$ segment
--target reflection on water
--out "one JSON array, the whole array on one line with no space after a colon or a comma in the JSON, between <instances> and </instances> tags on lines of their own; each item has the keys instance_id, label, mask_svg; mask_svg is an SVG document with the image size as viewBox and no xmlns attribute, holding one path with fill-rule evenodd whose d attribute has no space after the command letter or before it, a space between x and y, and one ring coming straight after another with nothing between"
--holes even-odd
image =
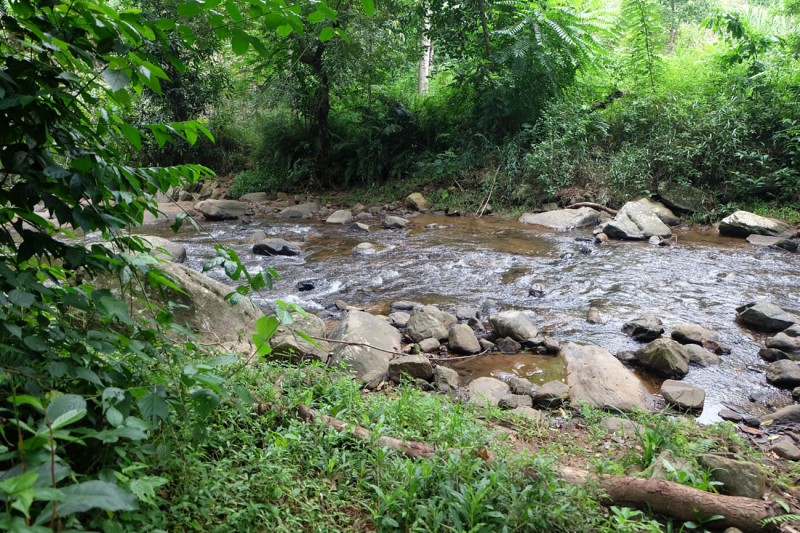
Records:
<instances>
[{"instance_id":1,"label":"reflection on water","mask_svg":"<svg viewBox=\"0 0 800 533\"><path fill-rule=\"evenodd\" d=\"M346 227L332 226L316 221L291 221L257 218L245 223L239 221L204 223L210 234L199 234L187 224L176 237L165 223L141 227L139 232L172 238L186 245L189 266L199 270L214 253L215 243L233 247L251 270L273 266L284 278L256 302L265 307L274 298L297 303L310 310L320 310L339 300L376 312L388 312L391 301L406 300L436 304L446 309L458 306L480 307L487 298L498 300L500 307L532 310L540 330L559 339L597 344L613 352L637 349L640 345L620 332L623 322L649 310L661 317L667 330L690 321L719 332L734 351L716 368L692 368L685 381L706 388L707 398L703 420L714 420L722 402L747 405L750 392L767 391L776 405L792 401L788 393L766 386L756 337L733 322L737 305L756 299L768 299L787 310L800 311L800 262L797 255L752 247L743 240L719 237L714 230L677 230L678 244L663 248L643 242L619 242L597 245L575 241L576 237L592 237L590 232L555 233L545 229L491 218L475 219L420 215L407 230L382 230L377 218L369 222L375 231L366 235L348 233ZM560 359L526 354L515 356L488 355L453 364L464 376L532 373L534 383L563 375ZM266 257L253 255L244 239L256 228L286 240L303 242L303 254L297 257ZM370 242L385 248L377 255L361 257L352 255L351 249L361 242ZM595 325L584 322L588 307L598 307L606 323ZM299 293L294 285L301 280L315 280L315 290ZM547 293L540 299L527 294L532 282L542 285ZM210 273L214 278L227 282L221 269ZM425 229L426 224L441 224L445 228ZM579 251L584 245L592 251L588 254Z\"/></svg>"}]
</instances>

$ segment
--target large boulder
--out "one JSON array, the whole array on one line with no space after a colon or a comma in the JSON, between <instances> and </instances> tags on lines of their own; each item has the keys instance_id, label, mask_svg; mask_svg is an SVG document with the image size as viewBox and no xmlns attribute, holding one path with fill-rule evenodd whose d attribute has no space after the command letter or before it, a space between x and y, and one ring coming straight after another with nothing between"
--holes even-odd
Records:
<instances>
[{"instance_id":1,"label":"large boulder","mask_svg":"<svg viewBox=\"0 0 800 533\"><path fill-rule=\"evenodd\" d=\"M771 236L752 234L745 239L754 246L775 248L785 250L791 252L797 252L799 246L797 241L791 240L785 237Z\"/></svg>"},{"instance_id":2,"label":"large boulder","mask_svg":"<svg viewBox=\"0 0 800 533\"><path fill-rule=\"evenodd\" d=\"M670 404L682 409L699 410L703 408L706 394L704 390L700 388L680 381L670 380L665 380L661 387L661 393L664 399Z\"/></svg>"},{"instance_id":3,"label":"large boulder","mask_svg":"<svg viewBox=\"0 0 800 533\"><path fill-rule=\"evenodd\" d=\"M414 379L422 379L428 381L433 377L433 369L431 363L425 355L418 354L408 355L393 360L389 362L388 378L398 384L407 375Z\"/></svg>"},{"instance_id":4,"label":"large boulder","mask_svg":"<svg viewBox=\"0 0 800 533\"><path fill-rule=\"evenodd\" d=\"M790 405L777 410L773 413L769 413L760 417L759 419L762 423L769 422L773 422L784 423L782 422L800 423L800 405Z\"/></svg>"},{"instance_id":5,"label":"large boulder","mask_svg":"<svg viewBox=\"0 0 800 533\"><path fill-rule=\"evenodd\" d=\"M642 198L636 201L636 202L641 204L656 214L663 223L669 226L677 226L682 221L670 209L663 204L646 198Z\"/></svg>"},{"instance_id":6,"label":"large boulder","mask_svg":"<svg viewBox=\"0 0 800 533\"><path fill-rule=\"evenodd\" d=\"M434 306L430 305L423 306L424 310L433 316L438 320L446 327L448 327L458 322L458 318L453 314L443 311Z\"/></svg>"},{"instance_id":7,"label":"large boulder","mask_svg":"<svg viewBox=\"0 0 800 533\"><path fill-rule=\"evenodd\" d=\"M747 462L739 461L714 454L702 454L697 458L700 464L711 471L711 476L716 480L723 483L722 492L729 495L760 499L765 491L766 481L766 472L754 464Z\"/></svg>"},{"instance_id":8,"label":"large boulder","mask_svg":"<svg viewBox=\"0 0 800 533\"><path fill-rule=\"evenodd\" d=\"M690 356L682 345L671 339L657 339L635 352L637 357L642 365L660 375L669 378L682 378L688 373L689 369Z\"/></svg>"},{"instance_id":9,"label":"large boulder","mask_svg":"<svg viewBox=\"0 0 800 533\"><path fill-rule=\"evenodd\" d=\"M738 318L745 324L757 330L769 332L776 331L782 331L796 324L800 324L800 318L784 311L776 305L763 301L756 301L737 308Z\"/></svg>"},{"instance_id":10,"label":"large boulder","mask_svg":"<svg viewBox=\"0 0 800 533\"><path fill-rule=\"evenodd\" d=\"M404 228L409 224L409 220L401 217L388 215L384 217L383 224L385 228L392 229L400 229Z\"/></svg>"},{"instance_id":11,"label":"large boulder","mask_svg":"<svg viewBox=\"0 0 800 533\"><path fill-rule=\"evenodd\" d=\"M640 317L624 324L622 328L622 332L634 339L641 342L648 342L657 339L664 331L661 320L657 316L652 313L645 313Z\"/></svg>"},{"instance_id":12,"label":"large boulder","mask_svg":"<svg viewBox=\"0 0 800 533\"><path fill-rule=\"evenodd\" d=\"M495 378L485 377L480 377L470 382L467 388L469 401L479 406L494 405L498 405L499 401L510 394L510 387L504 382Z\"/></svg>"},{"instance_id":13,"label":"large boulder","mask_svg":"<svg viewBox=\"0 0 800 533\"><path fill-rule=\"evenodd\" d=\"M502 311L504 312L495 313L490 316L489 320L493 330L500 337L509 337L519 342L522 342L537 337L538 330L528 315L521 311Z\"/></svg>"},{"instance_id":14,"label":"large boulder","mask_svg":"<svg viewBox=\"0 0 800 533\"><path fill-rule=\"evenodd\" d=\"M658 195L665 204L670 207L681 212L698 213L708 211L715 203L712 195L694 187L673 182L661 181L657 187Z\"/></svg>"},{"instance_id":15,"label":"large boulder","mask_svg":"<svg viewBox=\"0 0 800 533\"><path fill-rule=\"evenodd\" d=\"M648 393L640 380L608 351L601 347L592 345L584 346L569 342L561 348L561 354L565 361L567 374L566 378L572 403L581 401L598 408L614 408L624 411L645 410L647 406Z\"/></svg>"},{"instance_id":16,"label":"large boulder","mask_svg":"<svg viewBox=\"0 0 800 533\"><path fill-rule=\"evenodd\" d=\"M449 351L464 354L475 354L481 352L481 347L479 342L472 329L466 324L455 324L449 328Z\"/></svg>"},{"instance_id":17,"label":"large boulder","mask_svg":"<svg viewBox=\"0 0 800 533\"><path fill-rule=\"evenodd\" d=\"M793 337L785 332L779 332L778 334L766 340L766 346L769 348L781 351L788 355L800 355L800 337Z\"/></svg>"},{"instance_id":18,"label":"large boulder","mask_svg":"<svg viewBox=\"0 0 800 533\"><path fill-rule=\"evenodd\" d=\"M254 214L252 206L247 203L241 202L234 200L204 200L196 204L194 208L202 214L206 220L212 220L212 221L237 219L241 216Z\"/></svg>"},{"instance_id":19,"label":"large boulder","mask_svg":"<svg viewBox=\"0 0 800 533\"><path fill-rule=\"evenodd\" d=\"M277 216L280 218L308 218L319 211L319 205L313 201L305 203L287 207L280 212Z\"/></svg>"},{"instance_id":20,"label":"large boulder","mask_svg":"<svg viewBox=\"0 0 800 533\"><path fill-rule=\"evenodd\" d=\"M259 242L254 245L252 250L254 254L259 255L274 256L272 255L293 256L299 255L301 252L300 248L296 245L279 238L268 238Z\"/></svg>"},{"instance_id":21,"label":"large boulder","mask_svg":"<svg viewBox=\"0 0 800 533\"><path fill-rule=\"evenodd\" d=\"M437 317L426 306L412 309L409 318L407 325L407 332L410 338L418 343L425 339L433 338L442 341L448 339L449 335L447 329Z\"/></svg>"},{"instance_id":22,"label":"large boulder","mask_svg":"<svg viewBox=\"0 0 800 533\"><path fill-rule=\"evenodd\" d=\"M672 234L671 230L647 204L636 202L628 202L618 212L614 219L607 223L603 231L609 238L628 240L643 240L654 236L661 237L668 237Z\"/></svg>"},{"instance_id":23,"label":"large boulder","mask_svg":"<svg viewBox=\"0 0 800 533\"><path fill-rule=\"evenodd\" d=\"M415 192L406 197L405 202L405 206L412 210L421 211L425 211L429 209L429 203L421 193Z\"/></svg>"},{"instance_id":24,"label":"large boulder","mask_svg":"<svg viewBox=\"0 0 800 533\"><path fill-rule=\"evenodd\" d=\"M535 214L529 213L525 213L519 218L519 222L527 224L539 225L553 229L557 231L569 231L578 228L596 225L599 221L599 213L593 209L587 207L583 207L578 209L571 209L553 210Z\"/></svg>"},{"instance_id":25,"label":"large boulder","mask_svg":"<svg viewBox=\"0 0 800 533\"><path fill-rule=\"evenodd\" d=\"M697 325L691 324L684 324L675 327L671 333L671 337L676 341L682 344L690 344L703 345L709 342L720 343L720 338L717 333Z\"/></svg>"},{"instance_id":26,"label":"large boulder","mask_svg":"<svg viewBox=\"0 0 800 533\"><path fill-rule=\"evenodd\" d=\"M720 221L719 228L720 234L730 236L746 238L752 234L772 236L789 237L793 235L789 225L781 221L775 219L764 217L745 211L738 211Z\"/></svg>"},{"instance_id":27,"label":"large boulder","mask_svg":"<svg viewBox=\"0 0 800 533\"><path fill-rule=\"evenodd\" d=\"M353 216L349 210L337 210L325 220L327 224L331 224L342 225L347 224L353 221Z\"/></svg>"},{"instance_id":28,"label":"large boulder","mask_svg":"<svg viewBox=\"0 0 800 533\"><path fill-rule=\"evenodd\" d=\"M685 344L684 349L689 355L690 359L690 363L703 367L707 367L720 364L720 357L701 346L696 344Z\"/></svg>"},{"instance_id":29,"label":"large boulder","mask_svg":"<svg viewBox=\"0 0 800 533\"><path fill-rule=\"evenodd\" d=\"M270 340L270 344L276 356L288 356L293 359L314 358L324 363L328 361L329 345L325 340L315 340L317 346L297 335L296 330L308 335L319 339L324 338L327 331L325 323L317 315L308 314L304 316L294 314L294 322L289 325L281 325Z\"/></svg>"},{"instance_id":30,"label":"large boulder","mask_svg":"<svg viewBox=\"0 0 800 533\"><path fill-rule=\"evenodd\" d=\"M437 365L434 370L434 383L447 385L450 389L454 389L458 388L460 380L458 373L452 369L441 365Z\"/></svg>"},{"instance_id":31,"label":"large boulder","mask_svg":"<svg viewBox=\"0 0 800 533\"><path fill-rule=\"evenodd\" d=\"M390 362L392 355L386 352L400 353L401 347L401 334L385 321L368 313L360 311L349 311L345 317L333 330L329 336L330 340L342 341L369 345L371 347L349 344L333 343L331 365L337 365L345 362L355 373L357 378L365 382L368 387L375 387L387 377Z\"/></svg>"},{"instance_id":32,"label":"large boulder","mask_svg":"<svg viewBox=\"0 0 800 533\"><path fill-rule=\"evenodd\" d=\"M570 399L570 387L560 381L551 381L541 386L532 393L532 398L533 402L540 406L553 408L561 405Z\"/></svg>"},{"instance_id":33,"label":"large boulder","mask_svg":"<svg viewBox=\"0 0 800 533\"><path fill-rule=\"evenodd\" d=\"M800 385L800 364L794 361L783 359L772 363L767 367L766 376L767 381L773 385L781 388L792 389Z\"/></svg>"}]
</instances>

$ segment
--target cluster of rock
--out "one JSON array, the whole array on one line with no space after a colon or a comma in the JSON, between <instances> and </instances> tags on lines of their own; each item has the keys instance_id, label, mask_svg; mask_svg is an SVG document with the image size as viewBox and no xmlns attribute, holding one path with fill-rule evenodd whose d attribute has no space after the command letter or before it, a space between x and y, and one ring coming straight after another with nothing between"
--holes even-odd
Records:
<instances>
[{"instance_id":1,"label":"cluster of rock","mask_svg":"<svg viewBox=\"0 0 800 533\"><path fill-rule=\"evenodd\" d=\"M767 382L777 387L787 389L795 389L792 394L796 399L800 398L800 344L800 317L787 312L775 305L764 301L757 301L737 308L739 320L744 324L756 330L776 334L766 339L765 346L760 349L759 354L761 358L770 363L767 368L766 375Z\"/></svg>"}]
</instances>

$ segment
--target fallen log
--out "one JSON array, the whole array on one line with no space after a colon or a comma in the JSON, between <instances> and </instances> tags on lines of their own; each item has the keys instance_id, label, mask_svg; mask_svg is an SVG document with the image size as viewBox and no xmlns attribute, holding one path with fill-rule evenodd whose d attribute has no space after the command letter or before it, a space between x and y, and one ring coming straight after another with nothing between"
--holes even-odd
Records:
<instances>
[{"instance_id":1,"label":"fallen log","mask_svg":"<svg viewBox=\"0 0 800 533\"><path fill-rule=\"evenodd\" d=\"M581 485L595 483L603 494L600 501L604 505L618 504L646 506L653 512L685 521L697 520L695 509L703 521L717 515L724 517L709 524L715 527L734 527L746 532L765 531L759 524L762 520L786 513L779 503L707 492L666 480L607 475L598 475L582 470L569 467L560 467L561 476L569 483ZM305 421L311 423L317 421L328 427L361 440L371 440L375 437L370 430L320 413L301 403L296 408L298 415ZM374 441L378 446L392 448L411 458L431 458L437 453L436 448L425 443L382 436ZM491 461L495 454L483 456Z\"/></svg>"},{"instance_id":2,"label":"fallen log","mask_svg":"<svg viewBox=\"0 0 800 533\"><path fill-rule=\"evenodd\" d=\"M602 205L600 204L588 202L579 202L565 207L568 209L585 207L589 207L595 209L604 211L608 213L613 216L617 215L618 211Z\"/></svg>"}]
</instances>

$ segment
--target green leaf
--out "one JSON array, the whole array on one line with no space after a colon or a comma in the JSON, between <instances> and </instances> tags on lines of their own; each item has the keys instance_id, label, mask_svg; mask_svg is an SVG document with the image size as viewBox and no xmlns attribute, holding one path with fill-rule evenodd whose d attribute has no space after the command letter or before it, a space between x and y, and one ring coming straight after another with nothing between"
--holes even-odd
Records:
<instances>
[{"instance_id":1,"label":"green leaf","mask_svg":"<svg viewBox=\"0 0 800 533\"><path fill-rule=\"evenodd\" d=\"M241 22L243 19L241 13L233 0L227 0L225 3L225 7L231 19L235 22Z\"/></svg>"},{"instance_id":2,"label":"green leaf","mask_svg":"<svg viewBox=\"0 0 800 533\"><path fill-rule=\"evenodd\" d=\"M161 420L166 421L169 419L169 407L164 398L154 393L149 393L138 402L138 406L144 418L151 423L152 426L157 426Z\"/></svg>"},{"instance_id":3,"label":"green leaf","mask_svg":"<svg viewBox=\"0 0 800 533\"><path fill-rule=\"evenodd\" d=\"M233 390L236 396L243 402L249 405L253 405L255 402L255 400L247 388L242 385L238 384L233 386Z\"/></svg>"},{"instance_id":4,"label":"green leaf","mask_svg":"<svg viewBox=\"0 0 800 533\"><path fill-rule=\"evenodd\" d=\"M192 393L192 400L194 404L196 413L202 418L205 418L220 403L220 399L218 395L212 391L207 389L200 389Z\"/></svg>"},{"instance_id":5,"label":"green leaf","mask_svg":"<svg viewBox=\"0 0 800 533\"><path fill-rule=\"evenodd\" d=\"M30 405L37 409L38 411L42 412L43 408L41 402L38 398L32 396L26 395L18 395L15 397L10 395L6 400L17 405Z\"/></svg>"},{"instance_id":6,"label":"green leaf","mask_svg":"<svg viewBox=\"0 0 800 533\"><path fill-rule=\"evenodd\" d=\"M32 350L39 352L44 352L48 350L48 346L46 342L37 336L27 336L22 340L26 346Z\"/></svg>"},{"instance_id":7,"label":"green leaf","mask_svg":"<svg viewBox=\"0 0 800 533\"><path fill-rule=\"evenodd\" d=\"M324 27L320 33L320 34L319 38L321 42L325 42L329 40L334 36L334 32L333 28L329 27Z\"/></svg>"},{"instance_id":8,"label":"green leaf","mask_svg":"<svg viewBox=\"0 0 800 533\"><path fill-rule=\"evenodd\" d=\"M110 318L117 318L122 322L129 325L133 325L133 321L129 315L127 305L123 302L111 296L101 296L96 306L98 311L103 315Z\"/></svg>"},{"instance_id":9,"label":"green leaf","mask_svg":"<svg viewBox=\"0 0 800 533\"><path fill-rule=\"evenodd\" d=\"M126 124L121 124L120 127L126 139L138 149L141 149L141 136L140 132L136 129Z\"/></svg>"},{"instance_id":10,"label":"green leaf","mask_svg":"<svg viewBox=\"0 0 800 533\"><path fill-rule=\"evenodd\" d=\"M61 491L65 495L57 507L57 516L64 516L97 508L109 511L132 511L138 509L138 502L134 495L110 483L98 480L62 487Z\"/></svg>"},{"instance_id":11,"label":"green leaf","mask_svg":"<svg viewBox=\"0 0 800 533\"><path fill-rule=\"evenodd\" d=\"M259 318L256 322L256 330L263 343L270 340L281 323L277 318L272 316L268 317L264 316Z\"/></svg>"},{"instance_id":12,"label":"green leaf","mask_svg":"<svg viewBox=\"0 0 800 533\"><path fill-rule=\"evenodd\" d=\"M155 490L170 482L168 479L162 477L150 476L144 476L144 477L136 479L130 482L129 489L140 500L150 503L154 503Z\"/></svg>"},{"instance_id":13,"label":"green leaf","mask_svg":"<svg viewBox=\"0 0 800 533\"><path fill-rule=\"evenodd\" d=\"M63 414L53 421L51 424L53 430L59 429L66 426L78 421L85 417L87 413L87 409L77 410L69 411Z\"/></svg>"},{"instance_id":14,"label":"green leaf","mask_svg":"<svg viewBox=\"0 0 800 533\"><path fill-rule=\"evenodd\" d=\"M292 28L291 26L287 24L283 24L277 28L277 32L280 36L285 37L287 37L292 32Z\"/></svg>"},{"instance_id":15,"label":"green leaf","mask_svg":"<svg viewBox=\"0 0 800 533\"><path fill-rule=\"evenodd\" d=\"M315 11L310 14L309 14L307 18L310 23L317 23L321 22L325 20L325 14L320 11Z\"/></svg>"},{"instance_id":16,"label":"green leaf","mask_svg":"<svg viewBox=\"0 0 800 533\"><path fill-rule=\"evenodd\" d=\"M114 427L121 427L124 423L124 417L118 409L114 407L109 407L106 411L105 415L108 422Z\"/></svg>"},{"instance_id":17,"label":"green leaf","mask_svg":"<svg viewBox=\"0 0 800 533\"><path fill-rule=\"evenodd\" d=\"M156 23L156 28L160 30L174 30L176 27L176 23L172 20L168 18L160 18Z\"/></svg>"},{"instance_id":18,"label":"green leaf","mask_svg":"<svg viewBox=\"0 0 800 533\"><path fill-rule=\"evenodd\" d=\"M0 483L0 491L7 495L13 495L28 489L33 486L36 481L39 477L38 473L31 471L25 473L6 480Z\"/></svg>"},{"instance_id":19,"label":"green leaf","mask_svg":"<svg viewBox=\"0 0 800 533\"><path fill-rule=\"evenodd\" d=\"M122 89L130 83L130 78L124 71L111 69L107 68L101 73L101 77L109 86L114 93Z\"/></svg>"},{"instance_id":20,"label":"green leaf","mask_svg":"<svg viewBox=\"0 0 800 533\"><path fill-rule=\"evenodd\" d=\"M250 42L249 36L240 29L237 28L233 30L233 35L231 40L231 44L233 51L237 55L244 55L249 48Z\"/></svg>"},{"instance_id":21,"label":"green leaf","mask_svg":"<svg viewBox=\"0 0 800 533\"><path fill-rule=\"evenodd\" d=\"M74 411L86 410L87 406L86 402L83 397L75 394L65 394L52 399L47 406L47 411L48 419L53 422L64 415L66 413Z\"/></svg>"},{"instance_id":22,"label":"green leaf","mask_svg":"<svg viewBox=\"0 0 800 533\"><path fill-rule=\"evenodd\" d=\"M192 17L197 15L202 12L204 7L204 3L194 0L184 3L178 5L178 12L180 16L187 17Z\"/></svg>"},{"instance_id":23,"label":"green leaf","mask_svg":"<svg viewBox=\"0 0 800 533\"><path fill-rule=\"evenodd\" d=\"M8 293L8 299L11 303L23 308L28 308L35 302L35 298L32 294L22 291L18 289L14 289Z\"/></svg>"},{"instance_id":24,"label":"green leaf","mask_svg":"<svg viewBox=\"0 0 800 533\"><path fill-rule=\"evenodd\" d=\"M369 16L373 16L375 12L375 8L374 1L372 0L362 0L362 5L366 14Z\"/></svg>"}]
</instances>

